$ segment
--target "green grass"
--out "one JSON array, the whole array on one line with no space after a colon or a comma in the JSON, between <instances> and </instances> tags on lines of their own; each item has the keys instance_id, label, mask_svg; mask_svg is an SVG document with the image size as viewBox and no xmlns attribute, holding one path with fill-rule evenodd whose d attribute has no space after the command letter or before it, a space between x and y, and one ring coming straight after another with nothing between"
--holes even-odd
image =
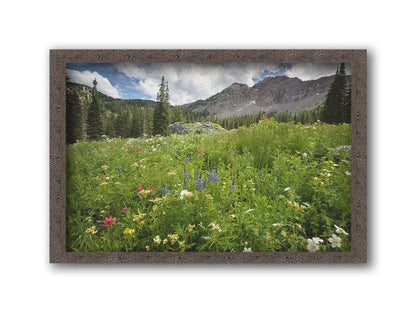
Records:
<instances>
[{"instance_id":1,"label":"green grass","mask_svg":"<svg viewBox=\"0 0 416 312\"><path fill-rule=\"evenodd\" d=\"M290 123L278 123L270 119L250 127L216 133L194 134L179 136L127 139L113 139L104 141L80 142L67 146L67 249L71 251L259 251L307 251L308 239L319 237L324 241L319 244L320 251L350 251L349 235L335 232L337 225L349 232L351 219L351 187L349 155L336 153L335 147L351 144L350 126L319 124L307 126ZM333 248L328 240L334 234L342 238L341 247ZM202 173L205 189L197 191L197 172ZM211 182L207 181L211 168L213 174L218 170L219 181ZM109 217L117 219L109 226L104 226L104 221ZM192 193L189 197L180 195L184 189ZM163 183L169 191L170 195L163 194ZM189 175L189 179L184 178L184 165ZM231 188L234 179L235 191Z\"/></svg>"}]
</instances>

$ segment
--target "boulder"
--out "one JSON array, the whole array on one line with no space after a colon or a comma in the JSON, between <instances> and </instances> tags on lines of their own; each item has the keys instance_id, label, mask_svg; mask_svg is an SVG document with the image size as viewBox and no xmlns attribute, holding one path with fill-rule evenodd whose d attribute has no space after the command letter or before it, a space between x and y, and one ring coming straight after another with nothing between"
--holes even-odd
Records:
<instances>
[{"instance_id":1,"label":"boulder","mask_svg":"<svg viewBox=\"0 0 416 312\"><path fill-rule=\"evenodd\" d=\"M178 135L186 134L190 131L189 130L185 124L186 123L181 122L177 122L170 125L169 126L169 131L174 134L180 134Z\"/></svg>"}]
</instances>

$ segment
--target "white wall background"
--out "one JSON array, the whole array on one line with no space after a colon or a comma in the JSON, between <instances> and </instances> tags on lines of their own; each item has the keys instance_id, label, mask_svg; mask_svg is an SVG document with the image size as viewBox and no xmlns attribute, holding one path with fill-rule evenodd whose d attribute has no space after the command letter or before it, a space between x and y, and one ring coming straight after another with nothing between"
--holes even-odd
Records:
<instances>
[{"instance_id":1,"label":"white wall background","mask_svg":"<svg viewBox=\"0 0 416 312\"><path fill-rule=\"evenodd\" d=\"M382 310L408 311L414 306L415 252L415 140L415 36L416 23L411 1L379 2L361 1L222 1L103 1L40 1L7 1L2 4L0 23L1 39L0 78L1 188L0 205L1 279L0 301L3 311L179 311L190 310L199 311L244 310L373 311ZM48 265L48 137L49 71L48 50L52 48L368 48L369 152L369 263L365 265L211 265L170 266L166 265Z\"/></svg>"}]
</instances>

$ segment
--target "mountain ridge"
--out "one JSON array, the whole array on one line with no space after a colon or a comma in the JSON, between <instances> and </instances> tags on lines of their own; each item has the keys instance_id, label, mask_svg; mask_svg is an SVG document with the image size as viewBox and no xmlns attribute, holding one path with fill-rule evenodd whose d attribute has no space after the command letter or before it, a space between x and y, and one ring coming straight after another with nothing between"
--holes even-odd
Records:
<instances>
[{"instance_id":1,"label":"mountain ridge","mask_svg":"<svg viewBox=\"0 0 416 312\"><path fill-rule=\"evenodd\" d=\"M215 116L222 118L245 115L256 114L260 111L267 112L281 112L286 111L295 113L313 108L325 101L327 93L336 75L332 75L312 80L302 80L296 77L292 78L284 76L267 77L250 87L245 84L239 83L234 83L220 92L204 100L199 100L182 106L183 110L193 113L205 113L205 115ZM350 80L350 75L346 77Z\"/></svg>"}]
</instances>

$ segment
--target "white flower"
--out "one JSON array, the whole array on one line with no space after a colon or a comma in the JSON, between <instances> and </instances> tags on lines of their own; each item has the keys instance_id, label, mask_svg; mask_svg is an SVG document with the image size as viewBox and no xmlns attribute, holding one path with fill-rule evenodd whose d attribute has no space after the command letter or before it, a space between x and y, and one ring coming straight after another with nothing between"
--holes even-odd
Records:
<instances>
[{"instance_id":1,"label":"white flower","mask_svg":"<svg viewBox=\"0 0 416 312\"><path fill-rule=\"evenodd\" d=\"M330 245L334 248L339 247L341 247L341 243L342 239L334 234L331 236L333 237L328 239L328 241L332 244Z\"/></svg>"},{"instance_id":2,"label":"white flower","mask_svg":"<svg viewBox=\"0 0 416 312\"><path fill-rule=\"evenodd\" d=\"M338 167L338 164L333 164L333 166Z\"/></svg>"},{"instance_id":3,"label":"white flower","mask_svg":"<svg viewBox=\"0 0 416 312\"><path fill-rule=\"evenodd\" d=\"M244 212L247 213L248 213L255 210L256 209L250 209L246 211Z\"/></svg>"},{"instance_id":4,"label":"white flower","mask_svg":"<svg viewBox=\"0 0 416 312\"><path fill-rule=\"evenodd\" d=\"M336 233L341 234L349 235L345 230L340 227L338 227L338 226L334 224L334 225L336 229Z\"/></svg>"},{"instance_id":5,"label":"white flower","mask_svg":"<svg viewBox=\"0 0 416 312\"><path fill-rule=\"evenodd\" d=\"M282 224L280 223L273 223L272 225L276 227L282 226Z\"/></svg>"},{"instance_id":6,"label":"white flower","mask_svg":"<svg viewBox=\"0 0 416 312\"><path fill-rule=\"evenodd\" d=\"M324 240L318 237L314 237L312 238L313 242L315 242L317 244L324 242L322 241Z\"/></svg>"},{"instance_id":7,"label":"white flower","mask_svg":"<svg viewBox=\"0 0 416 312\"><path fill-rule=\"evenodd\" d=\"M345 174L349 176L352 174L348 171L345 171Z\"/></svg>"},{"instance_id":8,"label":"white flower","mask_svg":"<svg viewBox=\"0 0 416 312\"><path fill-rule=\"evenodd\" d=\"M182 190L180 194L180 199L183 199L184 196L189 197L193 196L192 195L192 193L187 191L188 190Z\"/></svg>"},{"instance_id":9,"label":"white flower","mask_svg":"<svg viewBox=\"0 0 416 312\"><path fill-rule=\"evenodd\" d=\"M202 239L206 240L210 240L212 238L208 236L201 236Z\"/></svg>"},{"instance_id":10,"label":"white flower","mask_svg":"<svg viewBox=\"0 0 416 312\"><path fill-rule=\"evenodd\" d=\"M287 187L283 190L285 191L289 191L290 189L290 187Z\"/></svg>"},{"instance_id":11,"label":"white flower","mask_svg":"<svg viewBox=\"0 0 416 312\"><path fill-rule=\"evenodd\" d=\"M304 156L302 157L307 157L308 156L306 152L305 151L302 155Z\"/></svg>"},{"instance_id":12,"label":"white flower","mask_svg":"<svg viewBox=\"0 0 416 312\"><path fill-rule=\"evenodd\" d=\"M331 173L328 173L327 175L328 177L332 176Z\"/></svg>"},{"instance_id":13,"label":"white flower","mask_svg":"<svg viewBox=\"0 0 416 312\"><path fill-rule=\"evenodd\" d=\"M251 247L247 248L245 246L243 252L252 252L252 248Z\"/></svg>"},{"instance_id":14,"label":"white flower","mask_svg":"<svg viewBox=\"0 0 416 312\"><path fill-rule=\"evenodd\" d=\"M308 249L310 252L314 252L319 250L319 243L316 242L312 239L308 239L307 251Z\"/></svg>"}]
</instances>

